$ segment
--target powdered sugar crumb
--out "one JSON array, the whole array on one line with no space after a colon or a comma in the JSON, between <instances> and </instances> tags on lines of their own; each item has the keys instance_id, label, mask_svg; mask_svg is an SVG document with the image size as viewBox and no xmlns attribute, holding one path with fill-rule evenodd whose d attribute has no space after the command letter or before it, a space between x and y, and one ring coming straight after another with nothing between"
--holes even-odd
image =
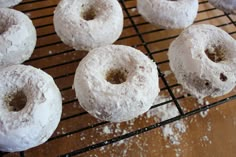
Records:
<instances>
[{"instance_id":1,"label":"powdered sugar crumb","mask_svg":"<svg viewBox=\"0 0 236 157\"><path fill-rule=\"evenodd\" d=\"M209 105L210 103L207 101L205 101L205 105Z\"/></svg>"},{"instance_id":2,"label":"powdered sugar crumb","mask_svg":"<svg viewBox=\"0 0 236 157\"><path fill-rule=\"evenodd\" d=\"M132 8L131 11L134 12L138 9L135 8Z\"/></svg>"},{"instance_id":3,"label":"powdered sugar crumb","mask_svg":"<svg viewBox=\"0 0 236 157\"><path fill-rule=\"evenodd\" d=\"M180 157L181 155L181 149L179 148L178 148L174 149L174 150L176 154L176 157Z\"/></svg>"},{"instance_id":4,"label":"powdered sugar crumb","mask_svg":"<svg viewBox=\"0 0 236 157\"><path fill-rule=\"evenodd\" d=\"M31 13L26 13L26 14L29 18L31 15Z\"/></svg>"},{"instance_id":5,"label":"powdered sugar crumb","mask_svg":"<svg viewBox=\"0 0 236 157\"><path fill-rule=\"evenodd\" d=\"M165 77L170 76L168 75L172 74L172 71L168 70L166 71L163 72L163 73Z\"/></svg>"},{"instance_id":6,"label":"powdered sugar crumb","mask_svg":"<svg viewBox=\"0 0 236 157\"><path fill-rule=\"evenodd\" d=\"M207 130L209 133L212 129L211 124L209 121L207 124Z\"/></svg>"},{"instance_id":7,"label":"powdered sugar crumb","mask_svg":"<svg viewBox=\"0 0 236 157\"><path fill-rule=\"evenodd\" d=\"M203 118L204 118L208 115L209 109L208 109L205 111L200 112L200 116Z\"/></svg>"},{"instance_id":8,"label":"powdered sugar crumb","mask_svg":"<svg viewBox=\"0 0 236 157\"><path fill-rule=\"evenodd\" d=\"M161 127L163 135L164 138L169 140L170 143L174 145L178 145L180 144L181 134L185 132L186 132L186 127L182 120L179 120ZM179 115L179 112L175 105L173 103L169 103L156 108L152 109L147 112L147 116L148 118L153 117L157 121L155 122L159 122L167 120L171 118L173 118ZM164 102L171 100L171 98L167 97L162 97L160 96L156 101L155 103L159 103Z\"/></svg>"},{"instance_id":9,"label":"powdered sugar crumb","mask_svg":"<svg viewBox=\"0 0 236 157\"><path fill-rule=\"evenodd\" d=\"M208 144L212 144L212 141L207 137L209 136L204 135L206 136L201 137L200 141L210 143Z\"/></svg>"},{"instance_id":10,"label":"powdered sugar crumb","mask_svg":"<svg viewBox=\"0 0 236 157\"><path fill-rule=\"evenodd\" d=\"M103 129L103 133L108 134L112 133L109 127L107 126L106 125Z\"/></svg>"}]
</instances>

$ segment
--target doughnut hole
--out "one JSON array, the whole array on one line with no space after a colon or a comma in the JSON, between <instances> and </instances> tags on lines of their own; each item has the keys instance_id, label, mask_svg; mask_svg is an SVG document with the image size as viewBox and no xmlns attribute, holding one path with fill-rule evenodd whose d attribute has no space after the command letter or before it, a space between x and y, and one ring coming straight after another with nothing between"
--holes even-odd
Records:
<instances>
[{"instance_id":1,"label":"doughnut hole","mask_svg":"<svg viewBox=\"0 0 236 157\"><path fill-rule=\"evenodd\" d=\"M7 25L5 20L4 19L0 19L0 34L3 34L7 29Z\"/></svg>"},{"instance_id":2,"label":"doughnut hole","mask_svg":"<svg viewBox=\"0 0 236 157\"><path fill-rule=\"evenodd\" d=\"M16 25L17 23L13 20L14 21L9 21L8 17L6 17L8 18L4 17L4 14L0 19L0 35L7 31L12 25Z\"/></svg>"},{"instance_id":3,"label":"doughnut hole","mask_svg":"<svg viewBox=\"0 0 236 157\"><path fill-rule=\"evenodd\" d=\"M225 50L222 46L218 45L220 46L214 46L208 47L205 51L205 53L210 60L216 63L226 60L225 54Z\"/></svg>"},{"instance_id":4,"label":"doughnut hole","mask_svg":"<svg viewBox=\"0 0 236 157\"><path fill-rule=\"evenodd\" d=\"M216 63L218 63L222 61L225 61L226 59L226 52L225 48L224 48L220 45L218 46L213 46L206 49L205 52L208 58L212 61ZM220 73L219 79L223 82L226 82L228 80L227 76L223 73Z\"/></svg>"},{"instance_id":5,"label":"doughnut hole","mask_svg":"<svg viewBox=\"0 0 236 157\"><path fill-rule=\"evenodd\" d=\"M11 112L16 112L20 111L25 107L27 102L27 98L23 91L18 91L18 92L10 94L5 97L5 101L7 105L8 110Z\"/></svg>"},{"instance_id":6,"label":"doughnut hole","mask_svg":"<svg viewBox=\"0 0 236 157\"><path fill-rule=\"evenodd\" d=\"M5 28L1 26L0 29L0 35L4 33L5 32Z\"/></svg>"},{"instance_id":7,"label":"doughnut hole","mask_svg":"<svg viewBox=\"0 0 236 157\"><path fill-rule=\"evenodd\" d=\"M83 11L81 12L81 16L84 20L89 21L95 19L96 15L96 11L94 7L92 6L93 7L89 7L85 8L85 5L82 5L83 10L82 8Z\"/></svg>"},{"instance_id":8,"label":"doughnut hole","mask_svg":"<svg viewBox=\"0 0 236 157\"><path fill-rule=\"evenodd\" d=\"M106 80L112 84L121 84L127 80L128 72L126 69L119 68L121 69L111 69L107 71L106 76Z\"/></svg>"}]
</instances>

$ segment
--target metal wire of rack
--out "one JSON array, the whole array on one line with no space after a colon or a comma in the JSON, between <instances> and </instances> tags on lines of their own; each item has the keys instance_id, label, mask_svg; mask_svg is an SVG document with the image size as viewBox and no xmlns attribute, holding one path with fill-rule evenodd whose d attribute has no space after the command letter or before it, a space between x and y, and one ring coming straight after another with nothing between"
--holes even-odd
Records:
<instances>
[{"instance_id":1,"label":"metal wire of rack","mask_svg":"<svg viewBox=\"0 0 236 157\"><path fill-rule=\"evenodd\" d=\"M216 100L212 100L210 104L187 110L183 110L184 106L183 100L188 98L189 96L174 93L175 88L182 88L173 77L165 77L164 70L169 69L167 53L169 44L177 37L181 30L166 30L159 28L153 26L147 22L137 13L135 0L119 0L125 16L125 22L123 34L115 44L120 44L132 46L142 51L157 63L161 87L161 92L170 97L171 99L165 102L153 105L151 109L170 103L174 103L179 112L179 115L170 119L156 123L152 123L148 122L140 127L135 127L127 133L118 135L112 135L108 137L102 137L93 143L89 140L81 145L76 144L77 139L88 134L94 134L97 128L110 124L110 123L97 120L92 117L79 106L72 89L72 84L75 70L79 62L86 54L86 52L78 52L67 46L62 43L55 33L52 22L53 12L59 0L25 0L15 8L24 12L32 19L37 30L38 38L38 42L34 53L30 60L24 63L40 68L53 76L63 96L63 113L61 121L58 128L50 139L44 144L35 149L17 153L0 153L0 156L32 156L32 154L43 154L43 156L74 156L124 140L139 135L175 121L191 116L216 106L236 99L236 94L232 93ZM236 17L222 12L213 7L206 0L199 0L200 8L195 23L210 23L222 28L235 38L236 36ZM53 153L49 150L56 145L61 144L67 144L68 140L68 137L74 144L68 148L65 145L65 149L60 148ZM64 131L58 130L64 127Z\"/></svg>"}]
</instances>

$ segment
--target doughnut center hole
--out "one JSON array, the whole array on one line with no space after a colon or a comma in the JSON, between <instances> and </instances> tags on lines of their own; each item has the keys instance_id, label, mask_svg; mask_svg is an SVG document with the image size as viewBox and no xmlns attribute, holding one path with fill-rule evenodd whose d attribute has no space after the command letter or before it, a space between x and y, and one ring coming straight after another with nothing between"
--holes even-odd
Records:
<instances>
[{"instance_id":1,"label":"doughnut center hole","mask_svg":"<svg viewBox=\"0 0 236 157\"><path fill-rule=\"evenodd\" d=\"M5 29L1 27L0 28L0 35L4 33L5 31Z\"/></svg>"},{"instance_id":2,"label":"doughnut center hole","mask_svg":"<svg viewBox=\"0 0 236 157\"><path fill-rule=\"evenodd\" d=\"M3 22L5 21L0 21L0 35L4 33L4 31L5 33L7 29L7 25Z\"/></svg>"},{"instance_id":3,"label":"doughnut center hole","mask_svg":"<svg viewBox=\"0 0 236 157\"><path fill-rule=\"evenodd\" d=\"M127 79L128 71L124 69L113 69L109 70L106 74L106 80L112 84L120 84L126 81Z\"/></svg>"},{"instance_id":4,"label":"doughnut center hole","mask_svg":"<svg viewBox=\"0 0 236 157\"><path fill-rule=\"evenodd\" d=\"M223 61L226 59L225 56L225 50L221 47L223 46L214 46L207 48L205 51L206 54L210 60L216 63Z\"/></svg>"},{"instance_id":5,"label":"doughnut center hole","mask_svg":"<svg viewBox=\"0 0 236 157\"><path fill-rule=\"evenodd\" d=\"M8 31L12 26L17 25L17 22L14 17L13 19L8 17L7 16L9 15L1 15L0 22L0 35Z\"/></svg>"},{"instance_id":6,"label":"doughnut center hole","mask_svg":"<svg viewBox=\"0 0 236 157\"><path fill-rule=\"evenodd\" d=\"M27 102L27 98L25 94L24 95L23 91L18 91L18 92L8 95L5 97L5 102L9 105L7 106L9 111L12 112L17 112L21 110L25 107Z\"/></svg>"},{"instance_id":7,"label":"doughnut center hole","mask_svg":"<svg viewBox=\"0 0 236 157\"><path fill-rule=\"evenodd\" d=\"M94 7L84 8L84 5L82 5L82 9L83 7L84 9L82 12L81 16L84 20L89 21L95 19L96 15L96 12Z\"/></svg>"}]
</instances>

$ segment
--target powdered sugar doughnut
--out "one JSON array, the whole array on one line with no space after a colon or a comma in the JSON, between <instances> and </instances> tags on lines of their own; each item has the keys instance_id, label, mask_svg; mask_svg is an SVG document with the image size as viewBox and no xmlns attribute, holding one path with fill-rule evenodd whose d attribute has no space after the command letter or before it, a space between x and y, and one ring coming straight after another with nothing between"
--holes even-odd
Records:
<instances>
[{"instance_id":1,"label":"powdered sugar doughnut","mask_svg":"<svg viewBox=\"0 0 236 157\"><path fill-rule=\"evenodd\" d=\"M24 14L18 11L12 9L4 8L0 8L0 44L1 42L0 49L0 65L8 65L17 64L21 63L30 58L31 54L32 54L36 44L36 31L34 26L33 25L31 20Z\"/></svg>"},{"instance_id":2,"label":"powdered sugar doughnut","mask_svg":"<svg viewBox=\"0 0 236 157\"><path fill-rule=\"evenodd\" d=\"M195 25L191 26L181 33L181 35L171 43L169 50L169 54L170 66L176 77L179 83L188 91L194 96L201 99L207 96L212 96L214 97L223 95L229 92L234 88L236 81L236 43L234 39L228 34L224 31L212 25L200 24L202 25Z\"/></svg>"},{"instance_id":3,"label":"powdered sugar doughnut","mask_svg":"<svg viewBox=\"0 0 236 157\"><path fill-rule=\"evenodd\" d=\"M54 24L57 35L59 36L64 43L72 47L77 50L90 50L94 48L106 45L111 44L116 41L119 37L122 31L123 27L123 15L122 10L117 0L62 0L58 5L55 11L54 18Z\"/></svg>"},{"instance_id":4,"label":"powdered sugar doughnut","mask_svg":"<svg viewBox=\"0 0 236 157\"><path fill-rule=\"evenodd\" d=\"M22 151L39 145L46 141L52 134L56 128L59 122L61 116L62 108L62 102L60 93L52 78L49 75L38 69L36 69L30 66L18 65L13 65L5 68L0 68L0 80L1 84L0 85L0 150L9 152Z\"/></svg>"},{"instance_id":5,"label":"powdered sugar doughnut","mask_svg":"<svg viewBox=\"0 0 236 157\"><path fill-rule=\"evenodd\" d=\"M236 1L234 0L209 0L209 2L217 8L222 10L227 13L236 14Z\"/></svg>"},{"instance_id":6,"label":"powdered sugar doughnut","mask_svg":"<svg viewBox=\"0 0 236 157\"><path fill-rule=\"evenodd\" d=\"M127 46L113 45L109 45L103 47L97 48L89 52L87 56L81 61L76 71L74 83L76 94L81 106L92 115L97 118L102 120L114 122L118 122L130 120L147 111L151 106L159 92L158 75L156 65L149 58L139 51L133 48Z\"/></svg>"},{"instance_id":7,"label":"powdered sugar doughnut","mask_svg":"<svg viewBox=\"0 0 236 157\"><path fill-rule=\"evenodd\" d=\"M0 8L3 7L11 7L16 5L20 3L21 2L23 1L21 0L0 0Z\"/></svg>"},{"instance_id":8,"label":"powdered sugar doughnut","mask_svg":"<svg viewBox=\"0 0 236 157\"><path fill-rule=\"evenodd\" d=\"M146 20L152 24L160 26L167 29L175 29L184 28L192 24L197 15L198 7L198 0L137 0L137 7L139 12Z\"/></svg>"}]
</instances>

